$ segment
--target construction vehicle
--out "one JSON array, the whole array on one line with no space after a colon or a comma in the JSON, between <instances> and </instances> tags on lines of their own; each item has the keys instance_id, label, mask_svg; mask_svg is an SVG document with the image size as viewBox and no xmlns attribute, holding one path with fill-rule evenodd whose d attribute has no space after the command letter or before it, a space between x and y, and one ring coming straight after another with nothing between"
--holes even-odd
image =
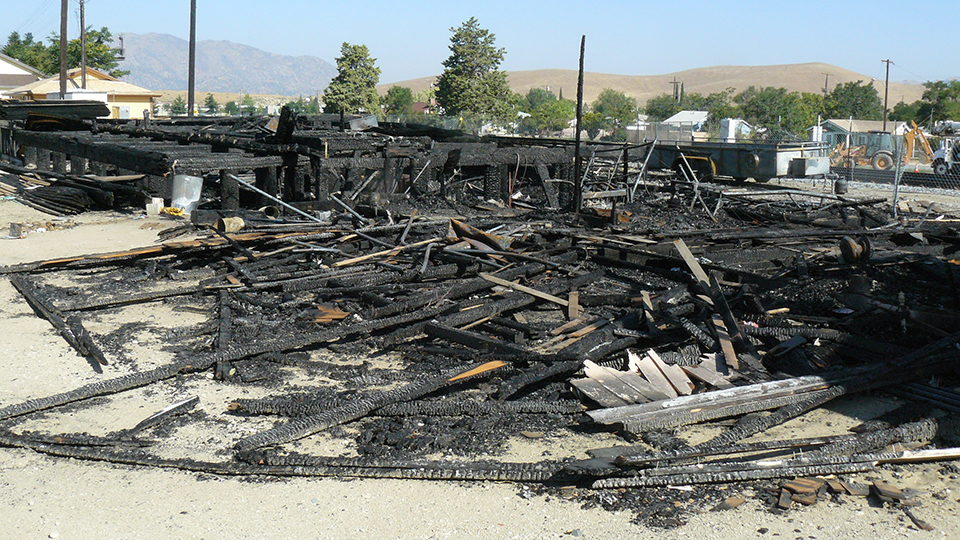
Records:
<instances>
[{"instance_id":1,"label":"construction vehicle","mask_svg":"<svg viewBox=\"0 0 960 540\"><path fill-rule=\"evenodd\" d=\"M894 164L894 141L892 133L880 131L850 133L848 137L843 137L830 153L830 160L831 166L844 166L848 167L861 166L870 166L878 170L889 170Z\"/></svg>"},{"instance_id":2,"label":"construction vehicle","mask_svg":"<svg viewBox=\"0 0 960 540\"><path fill-rule=\"evenodd\" d=\"M945 136L954 135L960 133L960 122L948 120L941 120L936 123L932 132L935 135L947 135Z\"/></svg>"},{"instance_id":3,"label":"construction vehicle","mask_svg":"<svg viewBox=\"0 0 960 540\"><path fill-rule=\"evenodd\" d=\"M920 156L920 163L931 163L935 161L935 153L932 149L926 136L919 126L912 120L912 129L904 133L905 149L903 156L903 164L908 163L913 156L916 140L919 139L922 152Z\"/></svg>"},{"instance_id":4,"label":"construction vehicle","mask_svg":"<svg viewBox=\"0 0 960 540\"><path fill-rule=\"evenodd\" d=\"M948 176L956 178L960 177L960 139L944 139L941 144L941 148L933 153L933 170L935 175L942 178Z\"/></svg>"}]
</instances>

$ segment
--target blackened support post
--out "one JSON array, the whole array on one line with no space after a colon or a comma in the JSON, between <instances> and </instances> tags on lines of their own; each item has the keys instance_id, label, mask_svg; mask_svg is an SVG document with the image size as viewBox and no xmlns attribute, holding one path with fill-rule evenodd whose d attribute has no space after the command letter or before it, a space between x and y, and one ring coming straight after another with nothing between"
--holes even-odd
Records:
<instances>
[{"instance_id":1,"label":"blackened support post","mask_svg":"<svg viewBox=\"0 0 960 540\"><path fill-rule=\"evenodd\" d=\"M233 172L228 170L220 170L219 175L221 187L221 210L239 210L239 185Z\"/></svg>"},{"instance_id":2,"label":"blackened support post","mask_svg":"<svg viewBox=\"0 0 960 540\"><path fill-rule=\"evenodd\" d=\"M64 174L66 173L66 155L61 152L51 152L52 167L52 171L57 173Z\"/></svg>"},{"instance_id":3,"label":"blackened support post","mask_svg":"<svg viewBox=\"0 0 960 540\"><path fill-rule=\"evenodd\" d=\"M255 183L256 187L275 196L277 189L277 171L275 167L263 167L255 170ZM260 194L260 199L259 206L269 205L271 201Z\"/></svg>"},{"instance_id":4,"label":"blackened support post","mask_svg":"<svg viewBox=\"0 0 960 540\"><path fill-rule=\"evenodd\" d=\"M580 49L578 79L576 117L575 152L574 179L574 198L575 212L578 216L582 205L582 191L581 168L582 164L581 153L581 131L583 111L584 62L585 42L585 34L581 39Z\"/></svg>"}]
</instances>

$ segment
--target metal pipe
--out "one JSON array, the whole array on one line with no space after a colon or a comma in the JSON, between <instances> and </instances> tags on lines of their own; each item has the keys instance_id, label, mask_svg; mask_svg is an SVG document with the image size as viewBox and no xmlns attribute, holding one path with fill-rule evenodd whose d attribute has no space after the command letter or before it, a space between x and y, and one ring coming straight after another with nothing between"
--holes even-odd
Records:
<instances>
[{"instance_id":1,"label":"metal pipe","mask_svg":"<svg viewBox=\"0 0 960 540\"><path fill-rule=\"evenodd\" d=\"M233 174L227 173L227 176L233 179L243 186L269 199L298 214L318 223L324 223L323 221L316 217L302 211L292 206L262 190L242 180Z\"/></svg>"},{"instance_id":2,"label":"metal pipe","mask_svg":"<svg viewBox=\"0 0 960 540\"><path fill-rule=\"evenodd\" d=\"M356 217L363 222L366 223L368 220L362 216L335 196L331 194L329 198L338 204L351 214Z\"/></svg>"}]
</instances>

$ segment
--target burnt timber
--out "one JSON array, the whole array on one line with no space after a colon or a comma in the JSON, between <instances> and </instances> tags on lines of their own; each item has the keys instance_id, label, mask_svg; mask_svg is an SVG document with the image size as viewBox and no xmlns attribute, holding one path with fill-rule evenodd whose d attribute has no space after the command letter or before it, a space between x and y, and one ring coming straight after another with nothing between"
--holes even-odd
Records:
<instances>
[{"instance_id":1,"label":"burnt timber","mask_svg":"<svg viewBox=\"0 0 960 540\"><path fill-rule=\"evenodd\" d=\"M271 129L260 119L241 121L233 119L179 121L102 121L89 123L88 129L45 131L31 129L30 123L12 129L12 142L20 146L24 166L63 174L69 161L72 174L146 174L142 187L158 196L170 198L171 177L176 174L198 175L221 184L221 206L225 209L237 209L230 194L238 189L224 180L227 173L254 176L258 188L277 195L286 202L329 201L331 193L341 192L356 201L360 195L388 200L410 193L448 196L466 180L480 183L486 200L508 201L512 182L525 175L541 184L552 207L569 201L569 196L558 197L558 192L566 194L572 184L572 150L566 145L549 146L526 140L506 144L495 140L485 141L456 132L387 125L375 131L347 131L348 121L332 115L296 118L290 113L281 115L279 125Z\"/></svg>"}]
</instances>

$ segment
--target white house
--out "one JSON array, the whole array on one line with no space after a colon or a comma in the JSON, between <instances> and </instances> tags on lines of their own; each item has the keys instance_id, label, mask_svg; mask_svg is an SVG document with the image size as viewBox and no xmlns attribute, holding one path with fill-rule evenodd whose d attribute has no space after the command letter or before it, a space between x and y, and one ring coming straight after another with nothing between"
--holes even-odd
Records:
<instances>
[{"instance_id":1,"label":"white house","mask_svg":"<svg viewBox=\"0 0 960 540\"><path fill-rule=\"evenodd\" d=\"M4 54L0 53L0 98L7 98L7 92L15 88L41 80L44 76L41 72L26 64Z\"/></svg>"}]
</instances>

